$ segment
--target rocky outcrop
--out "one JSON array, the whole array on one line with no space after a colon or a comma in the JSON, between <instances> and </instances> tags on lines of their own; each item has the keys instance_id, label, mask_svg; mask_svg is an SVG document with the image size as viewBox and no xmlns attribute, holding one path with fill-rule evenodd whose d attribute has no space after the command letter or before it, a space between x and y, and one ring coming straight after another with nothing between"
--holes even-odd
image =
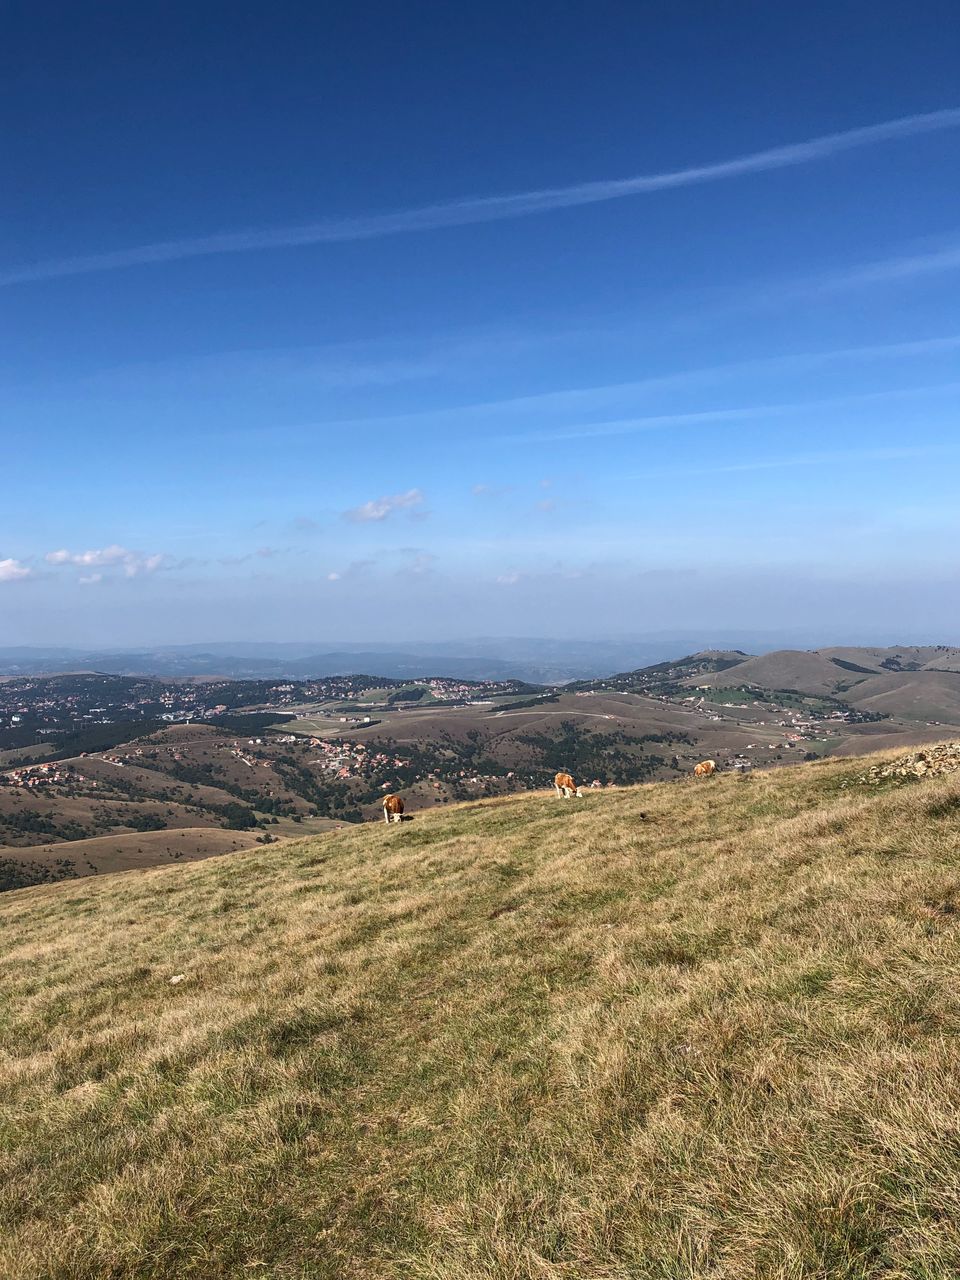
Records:
<instances>
[{"instance_id":1,"label":"rocky outcrop","mask_svg":"<svg viewBox=\"0 0 960 1280\"><path fill-rule=\"evenodd\" d=\"M850 781L855 784L875 785L890 780L909 780L940 776L960 770L960 742L950 742L917 750L887 763L875 765Z\"/></svg>"}]
</instances>

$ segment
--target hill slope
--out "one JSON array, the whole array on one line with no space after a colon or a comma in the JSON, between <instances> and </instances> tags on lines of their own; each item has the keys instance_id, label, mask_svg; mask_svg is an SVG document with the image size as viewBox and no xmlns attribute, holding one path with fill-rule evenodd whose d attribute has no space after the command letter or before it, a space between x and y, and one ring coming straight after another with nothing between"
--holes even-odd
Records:
<instances>
[{"instance_id":1,"label":"hill slope","mask_svg":"<svg viewBox=\"0 0 960 1280\"><path fill-rule=\"evenodd\" d=\"M698 684L718 687L749 684L769 689L791 689L813 694L831 694L849 673L847 669L837 666L833 660L818 653L793 650L783 650L749 658L732 668L698 678Z\"/></svg>"},{"instance_id":2,"label":"hill slope","mask_svg":"<svg viewBox=\"0 0 960 1280\"><path fill-rule=\"evenodd\" d=\"M955 722L960 718L960 674L953 672L942 672L926 669L913 673L887 673L865 678L846 695L852 704L860 708L929 722L933 720Z\"/></svg>"},{"instance_id":3,"label":"hill slope","mask_svg":"<svg viewBox=\"0 0 960 1280\"><path fill-rule=\"evenodd\" d=\"M862 758L737 777L598 792L577 803L524 795L423 814L403 826L357 828L199 862L14 891L1 899L2 956L0 1274L12 1280L165 1280L202 1277L616 1280L943 1277L960 1273L960 835L960 778L861 787Z\"/></svg>"},{"instance_id":4,"label":"hill slope","mask_svg":"<svg viewBox=\"0 0 960 1280\"><path fill-rule=\"evenodd\" d=\"M908 721L952 723L960 713L960 675L957 651L943 647L875 650L840 648L806 652L789 650L773 652L749 658L732 667L687 678L688 687L736 688L751 686L769 690L794 690L809 694L837 697L859 710L903 718Z\"/></svg>"}]
</instances>

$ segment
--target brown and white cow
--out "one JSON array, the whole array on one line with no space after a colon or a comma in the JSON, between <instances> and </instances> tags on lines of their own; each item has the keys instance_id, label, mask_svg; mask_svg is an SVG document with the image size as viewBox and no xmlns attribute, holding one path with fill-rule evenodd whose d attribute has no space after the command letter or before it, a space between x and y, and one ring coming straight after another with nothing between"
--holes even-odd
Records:
<instances>
[{"instance_id":1,"label":"brown and white cow","mask_svg":"<svg viewBox=\"0 0 960 1280\"><path fill-rule=\"evenodd\" d=\"M383 804L384 822L389 823L392 821L401 822L404 812L404 803L402 799L399 795L389 794L383 797Z\"/></svg>"},{"instance_id":2,"label":"brown and white cow","mask_svg":"<svg viewBox=\"0 0 960 1280\"><path fill-rule=\"evenodd\" d=\"M698 763L693 770L696 777L705 777L714 774L717 770L716 762L712 760L705 760Z\"/></svg>"},{"instance_id":3,"label":"brown and white cow","mask_svg":"<svg viewBox=\"0 0 960 1280\"><path fill-rule=\"evenodd\" d=\"M575 797L582 798L582 791L581 787L576 785L572 775L566 772L558 772L555 776L554 783L556 795L563 798Z\"/></svg>"}]
</instances>

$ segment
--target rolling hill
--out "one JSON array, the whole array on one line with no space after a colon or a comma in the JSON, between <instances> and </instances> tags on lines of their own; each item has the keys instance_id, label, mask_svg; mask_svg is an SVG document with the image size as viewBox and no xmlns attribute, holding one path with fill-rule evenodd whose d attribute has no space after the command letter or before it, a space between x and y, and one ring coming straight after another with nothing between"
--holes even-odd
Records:
<instances>
[{"instance_id":1,"label":"rolling hill","mask_svg":"<svg viewBox=\"0 0 960 1280\"><path fill-rule=\"evenodd\" d=\"M835 648L808 651L784 650L748 657L715 670L694 668L683 679L689 688L753 688L766 691L792 691L837 698L855 708L913 721L953 723L960 712L960 650L944 646L903 648ZM683 661L691 665L708 655L695 655Z\"/></svg>"},{"instance_id":2,"label":"rolling hill","mask_svg":"<svg viewBox=\"0 0 960 1280\"><path fill-rule=\"evenodd\" d=\"M923 669L915 672L886 673L862 679L844 695L849 701L859 708L920 721L956 722L960 717L960 672Z\"/></svg>"},{"instance_id":3,"label":"rolling hill","mask_svg":"<svg viewBox=\"0 0 960 1280\"><path fill-rule=\"evenodd\" d=\"M851 755L960 734L960 673L929 666L951 660L951 650L860 650L749 655L737 650L707 651L598 680L548 690L511 681L484 685L445 678L410 683L356 675L310 684L222 681L163 682L103 675L17 679L0 686L0 731L13 745L0 754L0 890L175 860L181 861L379 817L383 792L399 789L415 810L543 787L558 769L570 769L582 781L619 785L683 777L704 755L735 771L827 755Z\"/></svg>"},{"instance_id":4,"label":"rolling hill","mask_svg":"<svg viewBox=\"0 0 960 1280\"><path fill-rule=\"evenodd\" d=\"M4 1008L0 1031L4 1179L0 1179L0 1274L11 1280L219 1280L257 1274L277 1280L606 1280L943 1278L960 1273L960 874L960 777L861 784L865 761L831 760L785 770L607 790L573 803L534 793L424 812L405 825L357 827L199 862L19 890L0 898Z\"/></svg>"},{"instance_id":5,"label":"rolling hill","mask_svg":"<svg viewBox=\"0 0 960 1280\"><path fill-rule=\"evenodd\" d=\"M749 684L765 689L788 689L815 694L831 694L844 679L844 671L827 658L817 653L794 650L784 650L749 658L723 670L696 676L696 683L703 686L728 687Z\"/></svg>"}]
</instances>

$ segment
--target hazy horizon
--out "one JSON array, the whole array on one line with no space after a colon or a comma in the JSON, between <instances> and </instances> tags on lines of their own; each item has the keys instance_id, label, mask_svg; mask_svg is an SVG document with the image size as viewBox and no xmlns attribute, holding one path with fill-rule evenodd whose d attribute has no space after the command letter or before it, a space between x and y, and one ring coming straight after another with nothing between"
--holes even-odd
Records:
<instances>
[{"instance_id":1,"label":"hazy horizon","mask_svg":"<svg viewBox=\"0 0 960 1280\"><path fill-rule=\"evenodd\" d=\"M167 642L146 639L125 643L61 644L0 644L0 656L16 652L65 653L211 652L237 656L248 654L304 656L342 651L437 653L468 656L508 654L524 651L526 646L546 646L552 651L562 652L565 646L573 650L616 650L639 646L657 646L681 656L678 646L691 646L683 653L712 649L753 649L758 652L779 649L813 650L840 647L894 648L899 647L960 647L960 637L953 634L942 636L915 633L902 628L896 632L822 633L754 631L670 631L637 633L632 635L566 636L453 636L418 639L388 638L265 639L258 641L243 637Z\"/></svg>"}]
</instances>

